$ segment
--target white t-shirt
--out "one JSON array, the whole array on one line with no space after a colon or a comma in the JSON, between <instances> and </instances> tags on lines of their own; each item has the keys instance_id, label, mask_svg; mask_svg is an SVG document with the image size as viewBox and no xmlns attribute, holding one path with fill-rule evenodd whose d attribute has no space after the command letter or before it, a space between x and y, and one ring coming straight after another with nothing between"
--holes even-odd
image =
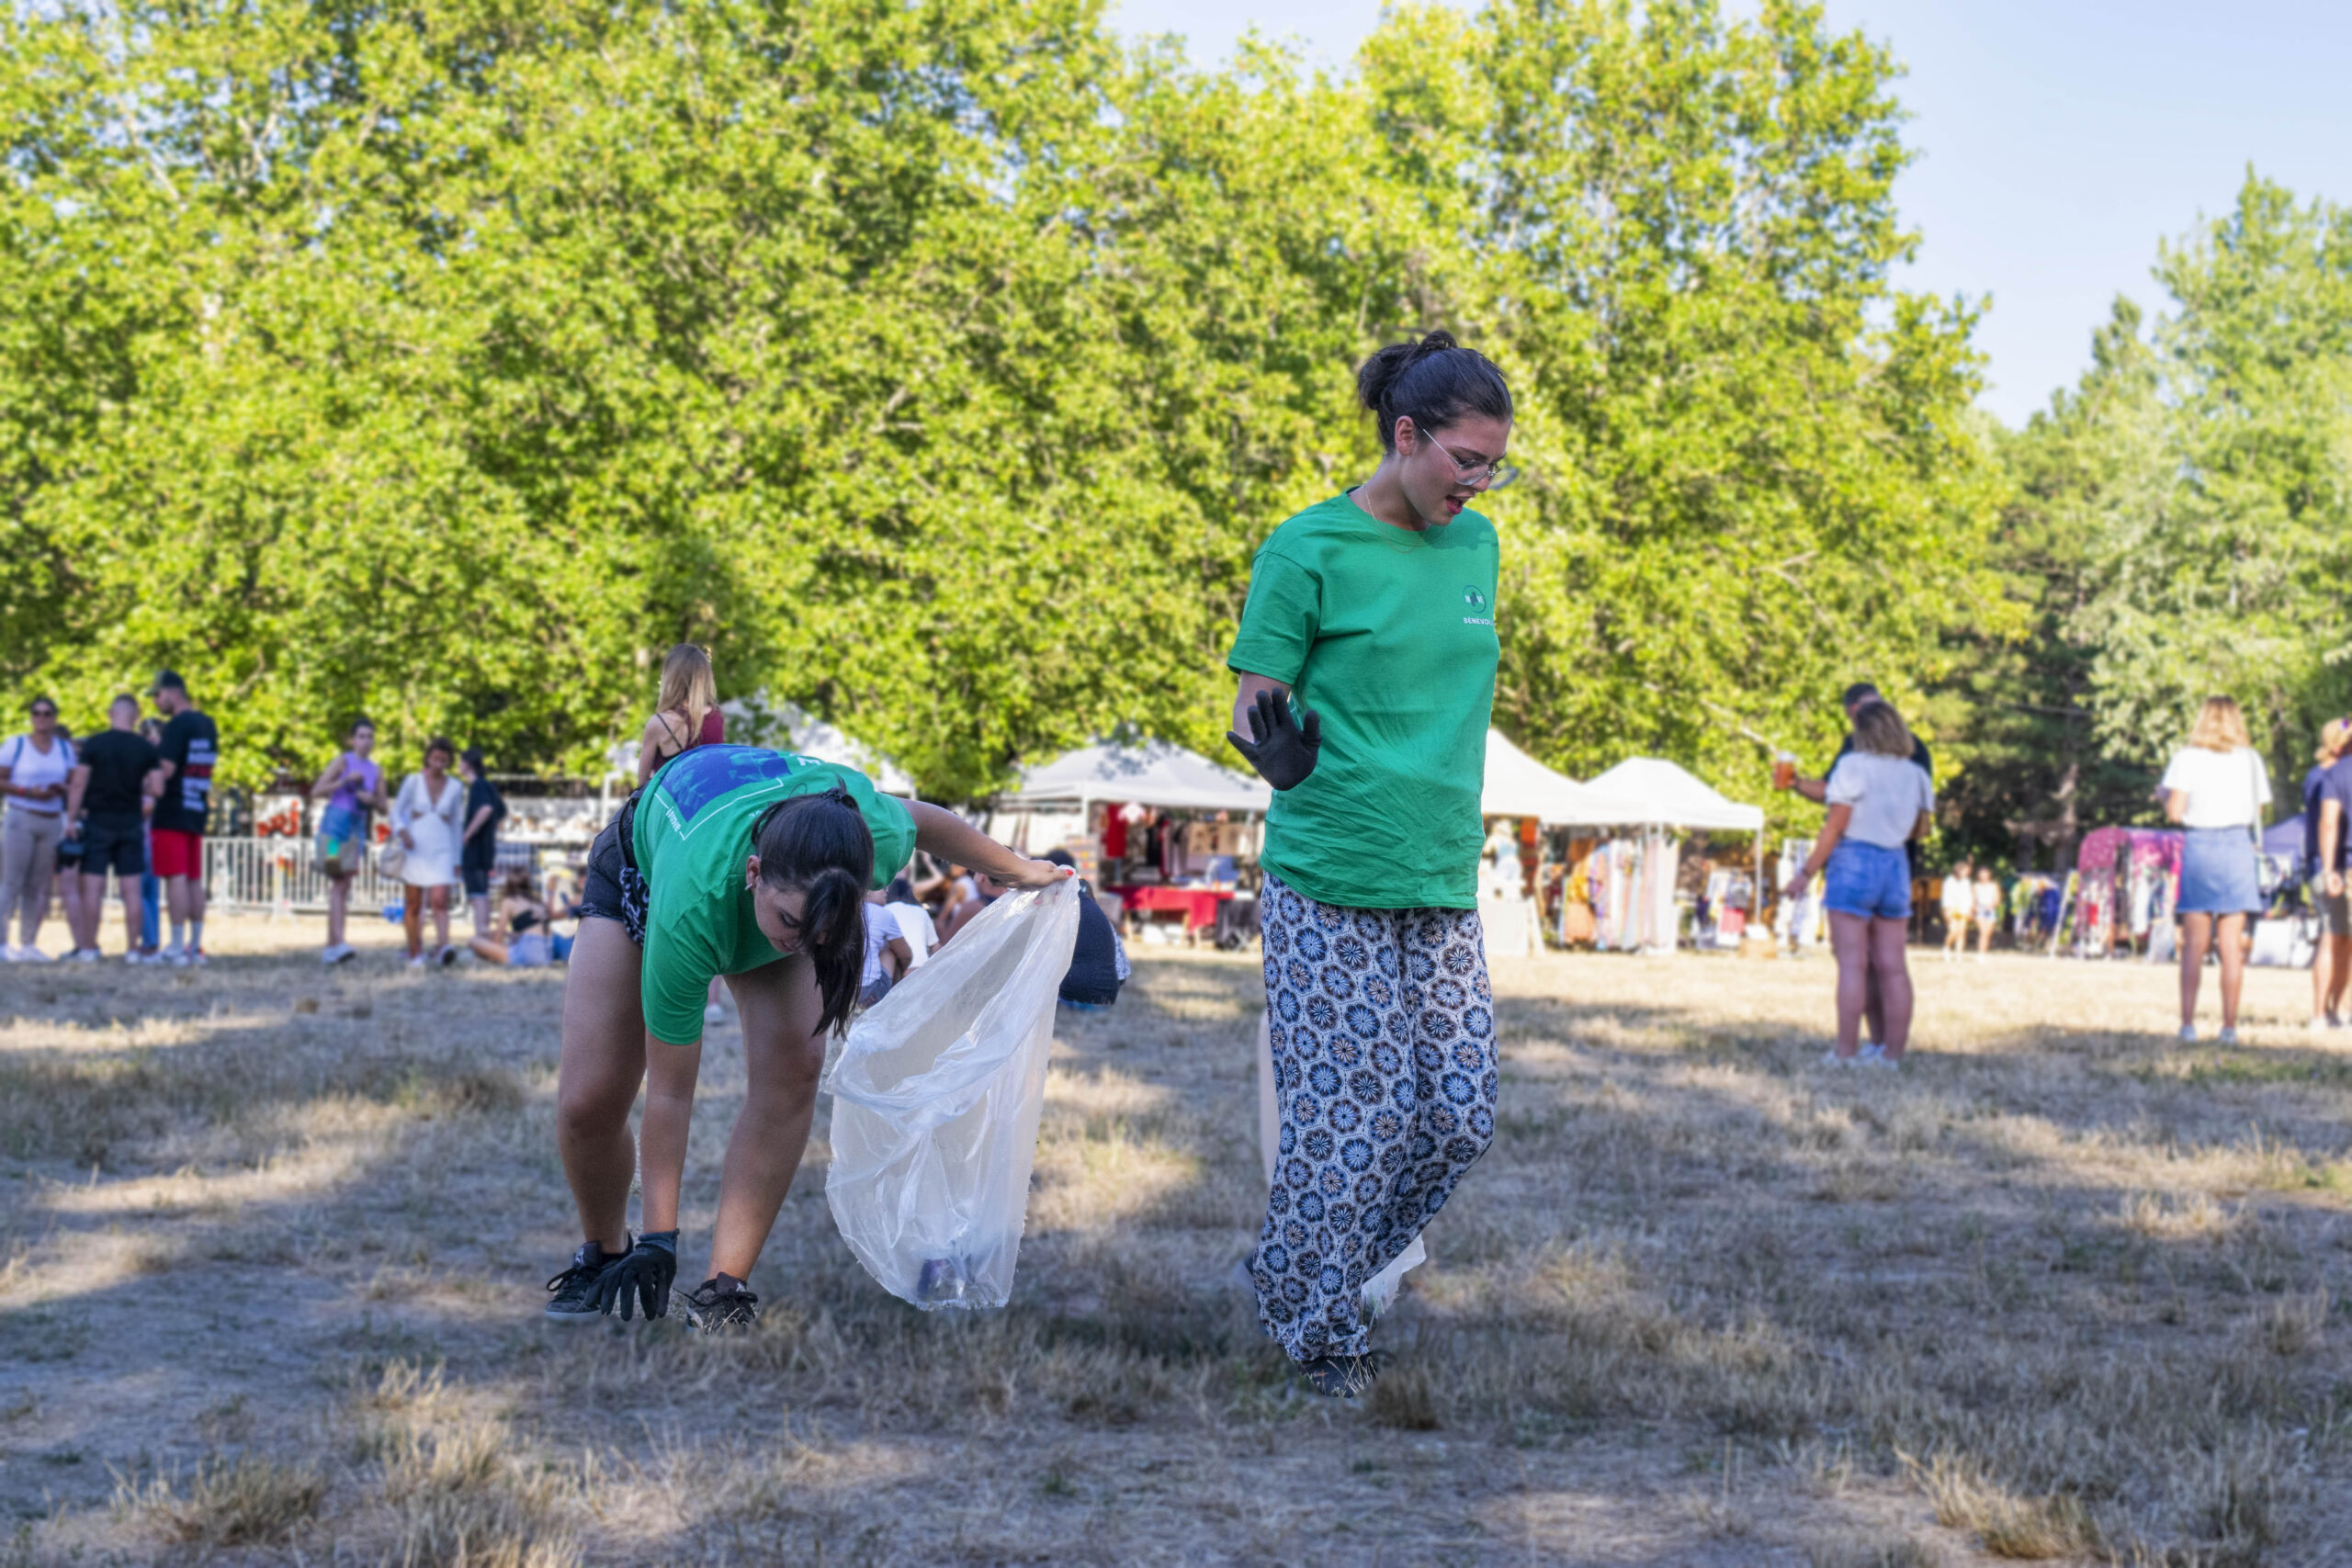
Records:
<instances>
[{"instance_id":1,"label":"white t-shirt","mask_svg":"<svg viewBox=\"0 0 2352 1568\"><path fill-rule=\"evenodd\" d=\"M1900 848L1910 839L1920 813L1932 810L1935 794L1926 772L1910 760L1852 750L1838 760L1826 784L1825 802L1828 806L1846 805L1852 807L1852 814L1845 837L1883 848Z\"/></svg>"},{"instance_id":2,"label":"white t-shirt","mask_svg":"<svg viewBox=\"0 0 2352 1568\"><path fill-rule=\"evenodd\" d=\"M864 921L864 964L860 982L861 988L869 987L884 974L880 956L888 941L900 934L889 908L868 901L862 904Z\"/></svg>"},{"instance_id":3,"label":"white t-shirt","mask_svg":"<svg viewBox=\"0 0 2352 1568\"><path fill-rule=\"evenodd\" d=\"M2248 747L2223 752L2191 747L2175 753L2158 787L2165 792L2185 792L2188 800L2183 825L2193 829L2258 827L2264 807L2274 798L2260 755Z\"/></svg>"},{"instance_id":4,"label":"white t-shirt","mask_svg":"<svg viewBox=\"0 0 2352 1568\"><path fill-rule=\"evenodd\" d=\"M910 957L910 969L921 966L938 944L936 930L928 910L917 903L893 902L883 906L894 919L898 933L908 942Z\"/></svg>"},{"instance_id":5,"label":"white t-shirt","mask_svg":"<svg viewBox=\"0 0 2352 1568\"><path fill-rule=\"evenodd\" d=\"M64 737L52 732L48 751L42 753L29 733L21 733L0 744L0 761L11 768L10 784L26 789L65 784L76 758L72 745ZM59 798L27 799L12 795L7 798L7 808L37 816L52 817L62 814L64 802Z\"/></svg>"},{"instance_id":6,"label":"white t-shirt","mask_svg":"<svg viewBox=\"0 0 2352 1568\"><path fill-rule=\"evenodd\" d=\"M1956 875L1947 874L1942 883L1940 899L1942 910L1948 916L1969 914L1973 907L1973 885L1966 879Z\"/></svg>"}]
</instances>

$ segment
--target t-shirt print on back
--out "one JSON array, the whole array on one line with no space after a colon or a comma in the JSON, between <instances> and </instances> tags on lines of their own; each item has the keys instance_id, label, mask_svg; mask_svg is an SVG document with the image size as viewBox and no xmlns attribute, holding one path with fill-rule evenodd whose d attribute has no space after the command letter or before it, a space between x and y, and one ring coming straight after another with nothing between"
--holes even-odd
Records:
<instances>
[{"instance_id":1,"label":"t-shirt print on back","mask_svg":"<svg viewBox=\"0 0 2352 1568\"><path fill-rule=\"evenodd\" d=\"M658 777L658 789L672 802L681 824L690 822L708 804L742 787L787 778L815 760L745 746L713 745L692 748L664 766Z\"/></svg>"}]
</instances>

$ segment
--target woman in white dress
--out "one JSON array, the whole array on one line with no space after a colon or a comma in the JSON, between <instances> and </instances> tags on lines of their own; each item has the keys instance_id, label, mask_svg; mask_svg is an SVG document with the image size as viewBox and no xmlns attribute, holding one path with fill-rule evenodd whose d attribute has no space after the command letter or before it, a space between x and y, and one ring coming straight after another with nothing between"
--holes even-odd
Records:
<instances>
[{"instance_id":1,"label":"woman in white dress","mask_svg":"<svg viewBox=\"0 0 2352 1568\"><path fill-rule=\"evenodd\" d=\"M404 852L399 875L406 886L403 918L410 967L422 968L426 963L422 942L423 915L429 905L435 923L436 946L433 962L445 965L455 962L458 951L449 942L449 889L457 880L465 786L450 773L456 750L447 739L435 738L427 744L424 770L406 777L393 803L389 823Z\"/></svg>"}]
</instances>

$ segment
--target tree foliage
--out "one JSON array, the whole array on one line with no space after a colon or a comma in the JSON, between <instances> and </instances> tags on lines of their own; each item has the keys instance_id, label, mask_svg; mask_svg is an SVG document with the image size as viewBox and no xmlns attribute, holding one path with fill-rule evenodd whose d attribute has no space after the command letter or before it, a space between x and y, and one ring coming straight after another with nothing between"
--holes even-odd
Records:
<instances>
[{"instance_id":1,"label":"tree foliage","mask_svg":"<svg viewBox=\"0 0 2352 1568\"><path fill-rule=\"evenodd\" d=\"M723 687L817 710L950 797L989 788L1014 764L1124 725L1215 749L1230 686L1221 666L1256 542L1284 514L1367 471L1376 448L1350 400L1352 365L1380 340L1444 323L1491 352L1520 389L1525 486L1494 499L1509 552L1501 723L1546 759L1582 770L1652 748L1753 786L1765 765L1755 739L1829 740L1836 685L1870 672L1905 697L1951 663L1958 630L2018 621L1984 563L1999 493L1991 444L1973 416L1969 310L1894 290L1886 270L1908 250L1890 194L1905 158L1885 53L1782 0L1736 21L1711 0L1505 0L1474 18L1436 7L1395 10L1346 77L1313 76L1265 48L1220 73L1110 40L1093 0L580 0L60 4L0 17L0 677L86 710L161 663L179 668L222 722L232 772L316 764L349 713L371 711L401 745L453 731L513 766L583 767L635 723L662 647L686 637L712 645Z\"/></svg>"}]
</instances>

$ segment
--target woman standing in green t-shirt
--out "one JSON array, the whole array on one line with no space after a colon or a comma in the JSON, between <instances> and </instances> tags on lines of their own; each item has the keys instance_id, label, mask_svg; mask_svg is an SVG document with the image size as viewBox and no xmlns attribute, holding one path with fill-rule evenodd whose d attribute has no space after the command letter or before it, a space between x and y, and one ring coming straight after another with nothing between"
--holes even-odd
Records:
<instances>
[{"instance_id":1,"label":"woman standing in green t-shirt","mask_svg":"<svg viewBox=\"0 0 2352 1568\"><path fill-rule=\"evenodd\" d=\"M856 770L750 747L706 744L671 759L601 833L591 851L565 991L558 1092L558 1141L586 1240L549 1284L548 1318L580 1323L614 1310L664 1316L676 1269L679 1197L710 980L722 976L735 997L743 1039L748 1087L724 1157L709 1279L685 1297L689 1322L709 1332L756 1322L757 1296L745 1286L805 1149L828 1032L845 1029L864 963L864 892L885 886L919 847L1022 887L1044 886L1069 873L1012 852L940 807L881 794ZM642 1127L644 1235L632 1241L626 1229L627 1201L636 1161L627 1121L641 1081L648 1089Z\"/></svg>"},{"instance_id":2,"label":"woman standing in green t-shirt","mask_svg":"<svg viewBox=\"0 0 2352 1568\"><path fill-rule=\"evenodd\" d=\"M1229 667L1239 676L1232 741L1278 792L1267 819L1261 908L1279 1131L1267 1215L1250 1267L1264 1325L1322 1393L1358 1393L1377 1371L1361 1300L1364 1284L1402 1254L1492 1140L1498 1086L1491 1000L1476 898L1485 745L1499 653L1493 612L1499 552L1495 529L1467 503L1516 476L1501 460L1511 433L1512 400L1498 368L1442 332L1376 353L1359 372L1359 399L1375 418L1385 455L1367 481L1284 521L1259 550Z\"/></svg>"}]
</instances>

